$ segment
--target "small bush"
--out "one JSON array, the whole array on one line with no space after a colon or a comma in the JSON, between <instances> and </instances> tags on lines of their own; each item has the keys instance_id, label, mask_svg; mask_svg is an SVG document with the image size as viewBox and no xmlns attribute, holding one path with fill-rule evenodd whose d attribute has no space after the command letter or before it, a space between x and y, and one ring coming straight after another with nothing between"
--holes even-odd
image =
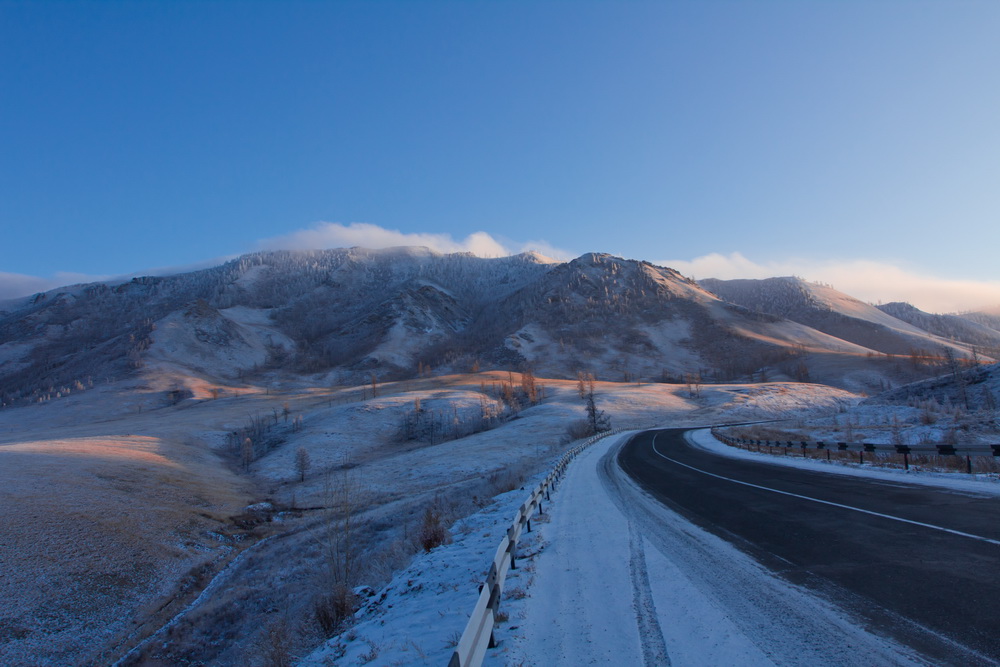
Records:
<instances>
[{"instance_id":1,"label":"small bush","mask_svg":"<svg viewBox=\"0 0 1000 667\"><path fill-rule=\"evenodd\" d=\"M491 473L487 479L489 492L490 496L496 495L520 488L525 478L524 469L508 469L500 470Z\"/></svg>"},{"instance_id":2,"label":"small bush","mask_svg":"<svg viewBox=\"0 0 1000 667\"><path fill-rule=\"evenodd\" d=\"M358 659L360 664L366 664L373 661L378 658L380 651L379 645L378 645L368 639L368 642L370 649L367 653L361 655Z\"/></svg>"},{"instance_id":3,"label":"small bush","mask_svg":"<svg viewBox=\"0 0 1000 667\"><path fill-rule=\"evenodd\" d=\"M527 591L523 588L518 586L511 589L506 594L508 598L516 600L520 600L528 596Z\"/></svg>"},{"instance_id":4,"label":"small bush","mask_svg":"<svg viewBox=\"0 0 1000 667\"><path fill-rule=\"evenodd\" d=\"M441 512L435 507L428 507L425 511L423 519L418 536L418 542L425 552L429 552L434 548L443 544L448 540L448 533L441 520Z\"/></svg>"},{"instance_id":5,"label":"small bush","mask_svg":"<svg viewBox=\"0 0 1000 667\"><path fill-rule=\"evenodd\" d=\"M286 621L282 620L270 625L259 643L259 649L264 667L292 667L294 660L291 652L293 641L292 633Z\"/></svg>"},{"instance_id":6,"label":"small bush","mask_svg":"<svg viewBox=\"0 0 1000 667\"><path fill-rule=\"evenodd\" d=\"M345 586L337 586L331 594L317 596L314 602L314 615L316 620L326 637L332 637L340 627L344 620L354 613L356 600L352 591Z\"/></svg>"},{"instance_id":7,"label":"small bush","mask_svg":"<svg viewBox=\"0 0 1000 667\"><path fill-rule=\"evenodd\" d=\"M567 428L567 433L572 440L576 440L588 437L593 434L587 419L579 419L570 423Z\"/></svg>"}]
</instances>

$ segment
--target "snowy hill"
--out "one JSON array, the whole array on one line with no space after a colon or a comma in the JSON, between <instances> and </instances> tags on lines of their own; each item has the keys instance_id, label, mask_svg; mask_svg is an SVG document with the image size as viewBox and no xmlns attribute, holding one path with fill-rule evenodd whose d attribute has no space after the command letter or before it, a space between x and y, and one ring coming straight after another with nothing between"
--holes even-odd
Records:
<instances>
[{"instance_id":1,"label":"snowy hill","mask_svg":"<svg viewBox=\"0 0 1000 667\"><path fill-rule=\"evenodd\" d=\"M987 354L1000 348L1000 331L987 325L963 316L930 314L918 309L910 304L901 302L894 302L877 306L878 309L885 313L935 335L987 349Z\"/></svg>"},{"instance_id":2,"label":"snowy hill","mask_svg":"<svg viewBox=\"0 0 1000 667\"><path fill-rule=\"evenodd\" d=\"M957 316L968 321L985 326L996 331L1000 331L1000 307L991 309L987 309L979 311L961 313Z\"/></svg>"},{"instance_id":3,"label":"snowy hill","mask_svg":"<svg viewBox=\"0 0 1000 667\"><path fill-rule=\"evenodd\" d=\"M781 277L761 280L726 280L708 279L700 281L701 285L724 299L758 311L787 318L841 339L884 354L904 355L919 351L923 354L939 354L949 347L958 355L965 356L969 353L964 347L902 319L827 286L809 282L795 277Z\"/></svg>"}]
</instances>

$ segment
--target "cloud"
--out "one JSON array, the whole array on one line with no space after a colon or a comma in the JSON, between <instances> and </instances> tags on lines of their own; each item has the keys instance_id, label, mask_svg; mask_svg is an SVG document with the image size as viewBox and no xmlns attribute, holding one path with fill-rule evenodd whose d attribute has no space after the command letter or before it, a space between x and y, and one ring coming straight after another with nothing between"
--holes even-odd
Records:
<instances>
[{"instance_id":1,"label":"cloud","mask_svg":"<svg viewBox=\"0 0 1000 667\"><path fill-rule=\"evenodd\" d=\"M38 277L14 273L0 272L0 300L14 298L47 290L56 285L51 285L51 281Z\"/></svg>"},{"instance_id":2,"label":"cloud","mask_svg":"<svg viewBox=\"0 0 1000 667\"><path fill-rule=\"evenodd\" d=\"M698 278L763 278L794 275L810 280L831 284L837 289L859 299L873 303L899 301L906 301L923 310L930 312L958 312L1000 306L1000 282L947 279L918 273L888 262L864 259L819 261L796 259L759 263L751 260L739 253L725 255L714 253L690 260L668 260L655 263L676 269L685 275Z\"/></svg>"},{"instance_id":3,"label":"cloud","mask_svg":"<svg viewBox=\"0 0 1000 667\"><path fill-rule=\"evenodd\" d=\"M47 278L22 274L0 272L0 301L13 299L72 285L102 282L114 284L128 281L135 277L144 276L163 276L187 272L217 266L233 258L233 255L181 266L154 268L128 274L114 275L98 275L60 271Z\"/></svg>"},{"instance_id":4,"label":"cloud","mask_svg":"<svg viewBox=\"0 0 1000 667\"><path fill-rule=\"evenodd\" d=\"M532 250L557 259L564 259L571 257L569 253L541 240L521 243L498 239L483 231L474 232L460 241L447 234L419 233L406 233L396 230L392 230L370 223L353 223L346 225L338 223L321 222L310 228L295 231L289 234L262 240L258 245L265 249L278 249L295 250L341 248L358 246L373 249L401 246L424 246L442 253L470 252L481 257L495 257L512 255Z\"/></svg>"},{"instance_id":5,"label":"cloud","mask_svg":"<svg viewBox=\"0 0 1000 667\"><path fill-rule=\"evenodd\" d=\"M0 272L0 300L12 299L50 290L62 286L106 280L109 276L99 276L70 272L57 272L48 278L7 272Z\"/></svg>"},{"instance_id":6,"label":"cloud","mask_svg":"<svg viewBox=\"0 0 1000 667\"><path fill-rule=\"evenodd\" d=\"M424 246L443 253L470 252L481 257L501 257L531 251L556 259L569 259L571 254L542 240L530 241L521 243L497 238L483 231L475 232L460 240L455 240L449 234L406 233L367 223L354 223L347 225L323 222L307 229L298 230L289 234L258 241L257 246L263 249L318 249L361 246L372 249L401 246ZM163 276L217 266L234 257L224 256L191 264L153 268L124 275L91 275L68 272L58 272L49 277L0 272L0 300L14 299L72 284L104 281L123 282L137 276Z\"/></svg>"}]
</instances>

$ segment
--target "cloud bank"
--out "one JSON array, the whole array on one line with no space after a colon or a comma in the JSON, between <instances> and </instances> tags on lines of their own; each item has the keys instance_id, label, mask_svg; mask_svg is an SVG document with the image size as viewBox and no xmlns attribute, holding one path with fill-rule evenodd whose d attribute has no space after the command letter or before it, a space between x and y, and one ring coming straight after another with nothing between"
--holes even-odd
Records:
<instances>
[{"instance_id":1,"label":"cloud bank","mask_svg":"<svg viewBox=\"0 0 1000 667\"><path fill-rule=\"evenodd\" d=\"M689 260L664 260L655 263L673 268L690 277L730 279L743 278L764 278L794 275L810 280L830 284L839 290L864 301L875 303L898 301L906 301L923 310L936 313L958 312L1000 306L1000 281L977 281L940 278L907 270L891 263L865 259L820 261L795 259L761 263L755 262L738 253L726 255L714 253Z\"/></svg>"},{"instance_id":2,"label":"cloud bank","mask_svg":"<svg viewBox=\"0 0 1000 667\"><path fill-rule=\"evenodd\" d=\"M86 283L104 280L109 276L98 276L69 272L58 272L47 278L7 272L0 272L0 300L12 299L50 290L55 288L72 284Z\"/></svg>"},{"instance_id":3,"label":"cloud bank","mask_svg":"<svg viewBox=\"0 0 1000 667\"><path fill-rule=\"evenodd\" d=\"M474 232L460 241L447 234L417 233L406 233L396 230L392 230L370 223L353 223L346 225L338 223L321 222L310 228L295 231L289 234L262 240L258 244L260 248L294 250L344 248L357 246L373 249L402 246L424 246L442 253L470 252L481 257L498 257L533 251L557 259L568 259L571 254L540 240L520 242L498 239L483 231Z\"/></svg>"}]
</instances>

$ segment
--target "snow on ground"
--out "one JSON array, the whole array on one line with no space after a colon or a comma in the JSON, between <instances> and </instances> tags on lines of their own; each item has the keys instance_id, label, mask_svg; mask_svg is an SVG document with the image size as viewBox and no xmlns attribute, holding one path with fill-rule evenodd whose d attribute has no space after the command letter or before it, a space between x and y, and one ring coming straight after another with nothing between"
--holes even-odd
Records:
<instances>
[{"instance_id":1,"label":"snow on ground","mask_svg":"<svg viewBox=\"0 0 1000 667\"><path fill-rule=\"evenodd\" d=\"M67 435L23 442L0 442L0 510L3 516L0 546L3 575L0 579L0 663L7 665L96 664L106 661L100 652L136 629L138 614L152 599L169 600L177 583L203 565L229 555L233 547L206 538L206 532L222 525L216 518L239 504L226 471L212 470L202 456L155 437L132 435L109 435L98 437L71 437Z\"/></svg>"},{"instance_id":2,"label":"snow on ground","mask_svg":"<svg viewBox=\"0 0 1000 667\"><path fill-rule=\"evenodd\" d=\"M544 477L540 475L518 489L498 496L481 511L457 522L450 529L455 541L416 556L408 567L396 574L388 585L378 592L372 592L368 600L355 616L356 624L298 663L301 667L325 665L446 665L478 599L481 585L498 546L528 493Z\"/></svg>"},{"instance_id":3,"label":"snow on ground","mask_svg":"<svg viewBox=\"0 0 1000 667\"><path fill-rule=\"evenodd\" d=\"M398 441L400 417L419 397L425 409L474 413L491 400L491 383L511 378L506 372L435 378L380 386L378 399L360 400L364 389L297 386L277 393L263 386L222 386L203 379L158 371L127 382L98 386L44 403L0 411L0 512L8 520L0 534L0 555L5 571L0 590L5 606L0 615L0 662L14 664L68 664L113 647L141 623L147 632L196 595L206 580L238 552L221 534L235 529L229 518L251 501L272 497L278 504L322 505L324 473L350 464L358 477L380 492L377 520L389 526L400 526L402 510L455 488L472 493L496 471L545 468L568 446L567 425L585 415L575 382L540 380L546 399L495 430L431 445ZM778 416L790 408L832 412L851 395L826 387L777 383L757 386L633 384L597 382L597 406L611 417L613 425L700 424ZM417 587L440 592L423 602L443 619L452 613L459 624L440 639L413 642L432 656L464 625L500 534L528 492L517 491L488 508L472 529L454 528L455 544L416 559L409 575L397 580L394 596ZM238 622L261 624L243 597L227 606L227 594L284 602L304 598L316 566L302 554L311 544L308 531L264 544L233 578L233 583L190 619L191 633L221 627L211 612L218 607L220 618L237 603L244 605ZM214 453L226 443L226 434L256 415L272 415L285 441L251 466L249 476L225 465ZM314 464L304 483L297 482L292 455L300 445L308 450ZM377 617L387 628L402 627L395 611L402 603L386 602ZM194 396L173 405L166 395L174 385L192 389ZM446 568L435 560L449 549L468 549ZM441 587L446 579L454 592L472 596L459 604ZM413 645L394 659L410 665L418 651ZM509 580L527 590L528 567ZM311 519L288 519L289 533ZM287 403L292 417L286 424L281 412ZM187 641L188 635L174 634L172 643ZM295 417L301 416L301 430L292 430Z\"/></svg>"},{"instance_id":4,"label":"snow on ground","mask_svg":"<svg viewBox=\"0 0 1000 667\"><path fill-rule=\"evenodd\" d=\"M487 665L667 664L680 665L766 665L823 661L839 664L921 664L906 649L866 631L825 602L773 576L760 565L724 541L697 528L652 500L622 475L616 475L610 454L627 434L602 440L575 459L542 514L533 518L533 532L524 534L518 548L518 567L508 574L496 634L500 644L487 655ZM299 663L303 665L445 665L477 599L480 586L500 540L530 489L538 482L538 476L523 488L497 497L488 507L452 526L453 542L417 557L358 612L356 624ZM699 445L715 449L714 439L706 429L698 437Z\"/></svg>"},{"instance_id":5,"label":"snow on ground","mask_svg":"<svg viewBox=\"0 0 1000 667\"><path fill-rule=\"evenodd\" d=\"M699 529L650 498L619 471L613 457L624 435L597 443L573 463L551 506L550 522L541 524L538 552L533 558L534 580L520 600L505 600L500 607L511 615L508 627L501 629L501 646L489 653L488 665L529 665L632 664L713 665L825 664L860 665L922 664L904 648L869 633L827 603L774 576L761 565L725 541Z\"/></svg>"},{"instance_id":6,"label":"snow on ground","mask_svg":"<svg viewBox=\"0 0 1000 667\"><path fill-rule=\"evenodd\" d=\"M962 472L944 472L920 470L913 466L908 470L892 467L876 467L849 461L828 461L791 455L774 455L762 452L749 451L726 445L717 440L707 428L692 433L691 442L697 446L720 455L784 466L794 467L834 474L848 475L882 480L895 481L903 480L907 483L941 487L965 493L1000 496L1000 477L996 473L980 474L969 474Z\"/></svg>"},{"instance_id":7,"label":"snow on ground","mask_svg":"<svg viewBox=\"0 0 1000 667\"><path fill-rule=\"evenodd\" d=\"M941 401L928 391L923 397L897 397L896 402L867 400L858 404L856 400L845 401L836 408L823 414L803 415L779 423L751 425L733 428L729 434L758 440L843 442L923 446L943 444L953 445L962 454L966 450L990 453L988 445L1000 443L1000 411L983 402L971 402L972 409L950 401L946 396ZM982 471L998 471L990 457L980 457L979 464ZM975 392L999 393L986 380Z\"/></svg>"}]
</instances>

